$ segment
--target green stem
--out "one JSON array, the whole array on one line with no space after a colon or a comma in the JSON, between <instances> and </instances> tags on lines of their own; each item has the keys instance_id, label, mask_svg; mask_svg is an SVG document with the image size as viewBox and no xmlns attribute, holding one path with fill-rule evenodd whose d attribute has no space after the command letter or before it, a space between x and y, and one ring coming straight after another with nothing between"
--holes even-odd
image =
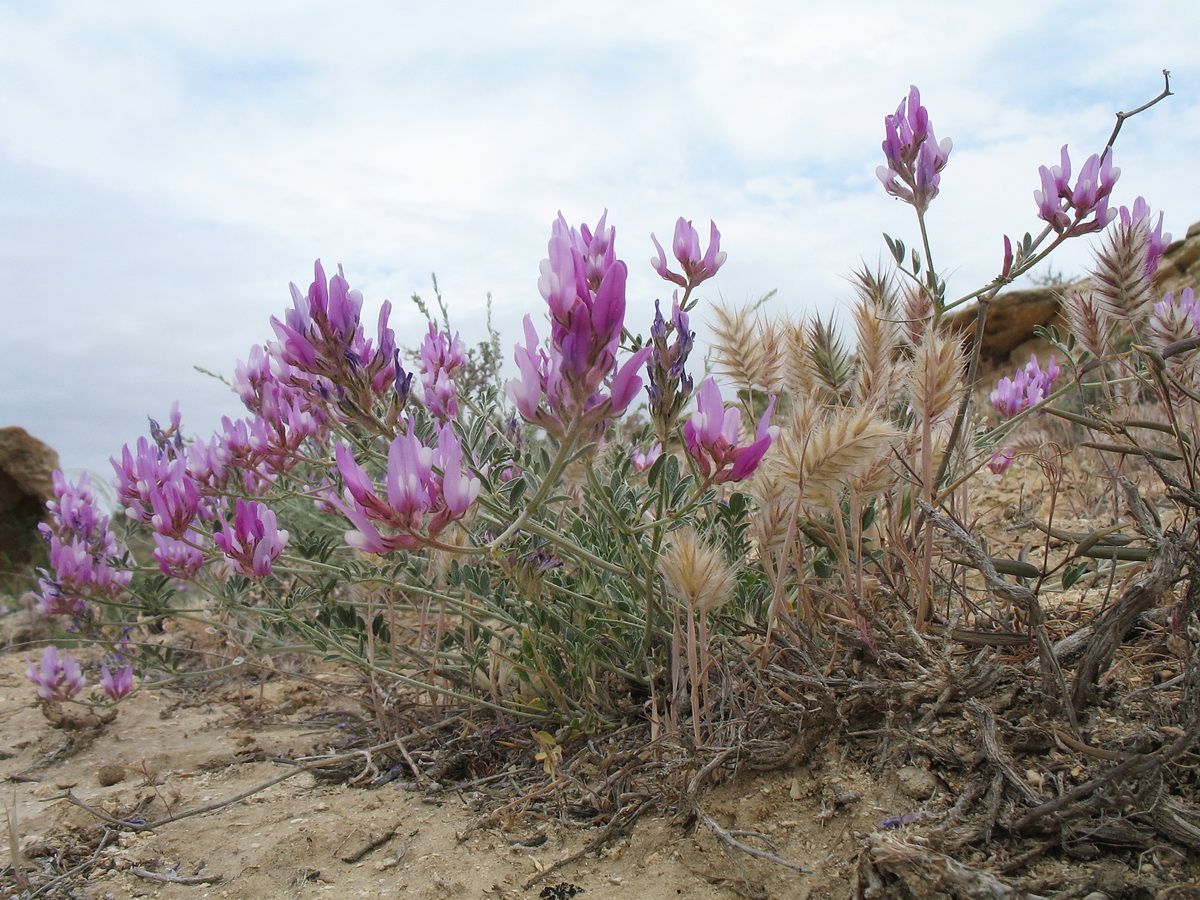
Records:
<instances>
[{"instance_id":1,"label":"green stem","mask_svg":"<svg viewBox=\"0 0 1200 900\"><path fill-rule=\"evenodd\" d=\"M573 459L575 447L581 432L581 425L576 421L565 435L553 460L534 496L526 504L524 509L505 531L488 545L489 550L496 550L523 527L532 515L542 504L558 484L563 472Z\"/></svg>"}]
</instances>

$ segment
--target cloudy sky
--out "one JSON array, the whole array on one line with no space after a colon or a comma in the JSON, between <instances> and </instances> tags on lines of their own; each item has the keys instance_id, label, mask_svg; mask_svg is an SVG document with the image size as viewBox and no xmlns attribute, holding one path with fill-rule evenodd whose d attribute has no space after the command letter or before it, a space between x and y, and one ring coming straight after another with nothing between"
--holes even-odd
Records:
<instances>
[{"instance_id":1,"label":"cloudy sky","mask_svg":"<svg viewBox=\"0 0 1200 900\"><path fill-rule=\"evenodd\" d=\"M917 83L937 132L956 145L930 216L935 257L955 293L965 293L996 274L1002 235L1037 230L1033 201L1038 165L1055 163L1064 142L1079 159L1102 148L1118 110L1133 108L1158 93L1166 67L1177 95L1126 124L1116 149L1120 203L1144 194L1178 237L1200 216L1200 6L1193 3L1021 0L992 4L873 0L749 2L735 13L728 2L363 2L122 0L102 3L0 0L0 426L19 425L59 450L64 468L110 474L106 459L181 400L186 429L201 436L240 411L235 396L195 366L229 375L251 345L271 339L269 318L288 307L288 281L307 287L318 256L331 270L339 261L372 312L391 298L397 334L415 340L424 326L408 296L429 296L434 272L466 338L479 341L488 291L507 347L517 340L521 315L542 312L536 279L551 221L560 209L573 224L594 223L607 207L621 257L630 262L630 325L644 331L654 298L670 295L648 266L651 231L668 241L677 216L719 225L730 262L701 292L738 303L777 289L776 310L828 314L847 298L846 274L880 259L880 232L915 238L909 210L884 194L876 179L883 116ZM1082 244L1061 256L1055 267L1076 272L1088 259Z\"/></svg>"}]
</instances>

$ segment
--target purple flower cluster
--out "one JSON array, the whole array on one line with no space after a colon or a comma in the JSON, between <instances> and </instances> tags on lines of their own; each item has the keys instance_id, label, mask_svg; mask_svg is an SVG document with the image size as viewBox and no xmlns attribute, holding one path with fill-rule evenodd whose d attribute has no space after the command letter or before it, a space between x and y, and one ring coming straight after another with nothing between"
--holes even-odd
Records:
<instances>
[{"instance_id":1,"label":"purple flower cluster","mask_svg":"<svg viewBox=\"0 0 1200 900\"><path fill-rule=\"evenodd\" d=\"M134 685L134 674L132 666L127 665L113 672L106 666L101 666L100 686L102 691L114 701L121 699L132 692Z\"/></svg>"},{"instance_id":2,"label":"purple flower cluster","mask_svg":"<svg viewBox=\"0 0 1200 900\"><path fill-rule=\"evenodd\" d=\"M592 233L585 224L578 230L569 227L561 213L552 227L548 259L542 261L539 290L550 308L551 330L548 350L544 350L530 316L524 317L525 345L516 346L515 359L520 376L508 382L505 390L523 418L562 440L573 427L592 437L599 437L608 421L622 414L643 385L637 372L651 351L644 347L618 368L616 356L625 322L627 266L615 258L613 247L614 229L605 227L606 213Z\"/></svg>"},{"instance_id":3,"label":"purple flower cluster","mask_svg":"<svg viewBox=\"0 0 1200 900\"><path fill-rule=\"evenodd\" d=\"M346 543L366 552L382 555L399 550L413 550L427 544L450 523L463 517L480 492L481 483L465 465L461 444L450 425L445 423L439 430L437 446L433 447L422 444L415 434L413 421L410 416L406 433L398 435L390 445L382 495L371 478L356 461L351 450L341 443L336 448L337 465L345 484L344 498L334 503L355 527L345 533Z\"/></svg>"},{"instance_id":4,"label":"purple flower cluster","mask_svg":"<svg viewBox=\"0 0 1200 900\"><path fill-rule=\"evenodd\" d=\"M1052 167L1040 166L1041 189L1034 192L1039 217L1045 221L1058 233L1067 236L1076 236L1103 230L1118 213L1108 208L1108 197L1120 174L1120 169L1113 166L1111 150L1106 151L1102 158L1094 153L1085 161L1073 187L1071 183L1071 164L1067 145L1063 145L1060 164Z\"/></svg>"},{"instance_id":5,"label":"purple flower cluster","mask_svg":"<svg viewBox=\"0 0 1200 900\"><path fill-rule=\"evenodd\" d=\"M680 274L669 270L665 253L657 238L652 234L651 239L657 251L657 256L651 259L651 264L661 277L689 290L715 275L727 258L726 252L720 250L720 234L715 224L710 219L710 239L707 251L701 256L699 236L691 221L679 217L675 227L672 252L684 271Z\"/></svg>"},{"instance_id":6,"label":"purple flower cluster","mask_svg":"<svg viewBox=\"0 0 1200 900\"><path fill-rule=\"evenodd\" d=\"M86 686L86 681L77 661L67 653L60 653L56 646L47 646L37 666L26 656L27 676L37 687L37 693L40 698L47 701L63 701L71 699Z\"/></svg>"},{"instance_id":7,"label":"purple flower cluster","mask_svg":"<svg viewBox=\"0 0 1200 900\"><path fill-rule=\"evenodd\" d=\"M362 408L368 407L371 396L381 396L397 381L395 332L387 325L392 306L385 300L380 311L375 342L366 338L361 320L362 294L356 290L351 290L340 265L337 274L327 280L322 264L317 260L314 266L315 279L305 296L295 284L290 285L294 307L286 312L284 322L272 317L271 323L281 343L272 352L284 363L307 376L326 379L341 390L352 393L352 399ZM309 387L301 381L296 387Z\"/></svg>"},{"instance_id":8,"label":"purple flower cluster","mask_svg":"<svg viewBox=\"0 0 1200 900\"><path fill-rule=\"evenodd\" d=\"M697 408L684 427L685 444L689 454L695 461L702 475L716 483L742 480L752 474L779 433L779 428L769 424L775 401L773 397L758 425L755 440L748 445L740 446L741 412L737 407L726 408L716 379L708 378L702 384L697 394Z\"/></svg>"},{"instance_id":9,"label":"purple flower cluster","mask_svg":"<svg viewBox=\"0 0 1200 900\"><path fill-rule=\"evenodd\" d=\"M85 688L87 683L79 664L69 653L60 651L52 645L46 648L37 665L26 656L27 667L26 675L37 688L37 694L42 700L54 702L68 701ZM100 688L113 701L119 700L133 691L134 683L134 674L131 666L127 665L113 672L106 666L101 667Z\"/></svg>"},{"instance_id":10,"label":"purple flower cluster","mask_svg":"<svg viewBox=\"0 0 1200 900\"><path fill-rule=\"evenodd\" d=\"M455 373L465 367L467 360L460 336L456 333L453 339L448 339L447 335L440 332L434 324L430 323L420 353L422 365L421 379L424 390L425 405L440 421L445 422L455 417L458 411L457 390L453 377Z\"/></svg>"},{"instance_id":11,"label":"purple flower cluster","mask_svg":"<svg viewBox=\"0 0 1200 900\"><path fill-rule=\"evenodd\" d=\"M224 443L249 452L249 456L235 455L240 467L249 472L260 470L264 476L286 471L294 465L297 450L306 442L322 443L327 439L331 417L328 407L338 405L346 399L346 393L326 378L291 365L282 358L283 348L277 343L264 348L258 345L252 348L246 361L236 364L234 383L235 389L243 403L252 414L252 419L233 422L224 421Z\"/></svg>"},{"instance_id":12,"label":"purple flower cluster","mask_svg":"<svg viewBox=\"0 0 1200 900\"><path fill-rule=\"evenodd\" d=\"M261 502L237 498L233 523L224 523L224 528L213 533L213 541L239 573L254 578L265 578L271 574L274 561L278 558L289 538L288 531L278 529L276 514Z\"/></svg>"},{"instance_id":13,"label":"purple flower cluster","mask_svg":"<svg viewBox=\"0 0 1200 900\"><path fill-rule=\"evenodd\" d=\"M38 610L47 615L69 615L77 626L90 617L88 598L115 599L130 585L132 574L126 566L127 550L118 541L111 527L109 517L101 514L88 474L84 473L75 484L68 482L59 470L51 477L56 498L47 504L51 519L40 527L49 544L49 559L53 574L42 569L35 596Z\"/></svg>"},{"instance_id":14,"label":"purple flower cluster","mask_svg":"<svg viewBox=\"0 0 1200 900\"><path fill-rule=\"evenodd\" d=\"M1040 368L1035 354L1026 365L1012 376L1003 378L990 396L991 403L1006 417L1010 418L1033 407L1050 395L1053 383L1061 371L1052 355L1047 367L1043 372Z\"/></svg>"},{"instance_id":15,"label":"purple flower cluster","mask_svg":"<svg viewBox=\"0 0 1200 900\"><path fill-rule=\"evenodd\" d=\"M1124 228L1142 227L1146 230L1147 242L1145 272L1148 277L1153 277L1157 270L1158 264L1171 241L1171 233L1163 233L1164 215L1160 210L1156 223L1152 218L1149 205L1143 197L1139 196L1131 208L1123 206L1119 208L1119 219Z\"/></svg>"},{"instance_id":16,"label":"purple flower cluster","mask_svg":"<svg viewBox=\"0 0 1200 900\"><path fill-rule=\"evenodd\" d=\"M938 142L930 124L927 109L921 105L919 90L911 85L909 96L900 102L895 114L885 116L885 139L882 146L887 165L878 167L875 173L888 193L913 206L919 213L924 211L939 191L940 173L947 163L953 144L948 138Z\"/></svg>"}]
</instances>

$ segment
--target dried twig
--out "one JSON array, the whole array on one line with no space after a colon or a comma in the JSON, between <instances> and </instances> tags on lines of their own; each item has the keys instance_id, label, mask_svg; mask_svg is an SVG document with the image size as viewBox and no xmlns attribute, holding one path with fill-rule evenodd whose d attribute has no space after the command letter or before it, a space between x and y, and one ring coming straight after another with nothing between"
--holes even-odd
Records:
<instances>
[{"instance_id":1,"label":"dried twig","mask_svg":"<svg viewBox=\"0 0 1200 900\"><path fill-rule=\"evenodd\" d=\"M7 822L11 863L11 869L13 873L15 885L20 892L27 892L30 887L28 879L24 871L25 864L20 846L20 837L15 796L14 795L13 806L7 809Z\"/></svg>"},{"instance_id":2,"label":"dried twig","mask_svg":"<svg viewBox=\"0 0 1200 900\"><path fill-rule=\"evenodd\" d=\"M702 824L722 843L728 847L757 858L763 859L802 873L811 873L809 869L781 857L774 853L752 847L737 839L734 833L723 827L704 810L700 802L700 794L707 777L730 757L739 752L737 747L728 747L707 762L690 781L686 793L686 799L698 821ZM737 832L742 836L746 836L746 832Z\"/></svg>"},{"instance_id":3,"label":"dried twig","mask_svg":"<svg viewBox=\"0 0 1200 900\"><path fill-rule=\"evenodd\" d=\"M654 798L645 798L635 807L624 807L616 811L606 824L601 829L583 848L567 857L556 861L524 883L523 890L529 890L536 884L553 873L575 862L598 849L614 838L628 833L640 816L657 802Z\"/></svg>"},{"instance_id":4,"label":"dried twig","mask_svg":"<svg viewBox=\"0 0 1200 900\"><path fill-rule=\"evenodd\" d=\"M381 832L369 833L366 838L355 844L350 850L340 853L338 857L341 861L348 863L356 863L369 853L391 840L400 828L401 822L398 822Z\"/></svg>"},{"instance_id":5,"label":"dried twig","mask_svg":"<svg viewBox=\"0 0 1200 900\"><path fill-rule=\"evenodd\" d=\"M1190 725L1176 740L1166 747L1151 753L1133 755L1100 775L1041 805L1030 811L1014 824L1017 831L1026 830L1039 819L1056 814L1056 821L1062 821L1082 815L1089 811L1093 803L1086 804L1079 802L1099 792L1101 788L1146 775L1159 770L1190 749L1200 735L1200 714L1193 713Z\"/></svg>"},{"instance_id":6,"label":"dried twig","mask_svg":"<svg viewBox=\"0 0 1200 900\"><path fill-rule=\"evenodd\" d=\"M174 884L191 885L211 884L221 882L222 876L218 874L190 876L181 876L169 873L157 873L141 868L133 867L129 869L131 874L143 879Z\"/></svg>"},{"instance_id":7,"label":"dried twig","mask_svg":"<svg viewBox=\"0 0 1200 900\"><path fill-rule=\"evenodd\" d=\"M954 518L940 511L919 497L915 499L928 517L938 528L953 538L961 545L973 564L983 576L988 590L998 597L1018 604L1023 607L1037 641L1046 691L1051 694L1057 692L1068 715L1074 732L1079 734L1079 726L1062 671L1054 655L1041 606L1035 592L1027 587L1001 578L992 562L974 537Z\"/></svg>"},{"instance_id":8,"label":"dried twig","mask_svg":"<svg viewBox=\"0 0 1200 900\"><path fill-rule=\"evenodd\" d=\"M1149 571L1128 588L1118 602L1095 621L1092 633L1076 671L1072 700L1075 709L1080 709L1092 696L1100 671L1107 666L1113 655L1138 616L1155 604L1180 576L1185 558L1184 535L1162 533L1155 522L1153 514L1142 499L1134 483L1122 476L1121 482L1131 514L1137 523L1138 529L1153 547L1152 562Z\"/></svg>"},{"instance_id":9,"label":"dried twig","mask_svg":"<svg viewBox=\"0 0 1200 900\"><path fill-rule=\"evenodd\" d=\"M1041 799L1028 783L1019 776L998 740L995 716L990 709L977 700L971 699L966 704L966 709L979 721L985 756L1002 773L1004 777L1029 805L1035 806L1041 803Z\"/></svg>"}]
</instances>

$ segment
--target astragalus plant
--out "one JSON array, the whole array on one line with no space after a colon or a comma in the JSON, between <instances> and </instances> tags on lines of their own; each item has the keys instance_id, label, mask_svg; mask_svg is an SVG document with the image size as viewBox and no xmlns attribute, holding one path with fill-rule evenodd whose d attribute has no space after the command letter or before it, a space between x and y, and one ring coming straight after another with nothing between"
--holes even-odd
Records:
<instances>
[{"instance_id":1,"label":"astragalus plant","mask_svg":"<svg viewBox=\"0 0 1200 900\"><path fill-rule=\"evenodd\" d=\"M785 646L821 666L848 645L878 664L880 635L940 633L973 614L963 590L962 548L948 548L946 522L970 522L972 484L980 470L1005 466L1007 435L1036 409L1067 394L1037 365L1000 390L1006 423L990 424L977 401L978 341L991 299L1065 241L1102 231L1101 265L1091 294L1069 300L1075 336L1054 361L1105 414L1072 412L1094 430L1132 428L1125 410L1155 392L1168 416L1152 428L1189 461L1171 466L1147 459L1191 503L1198 381L1189 355L1198 321L1191 293L1152 304L1146 286L1162 242L1143 201L1119 212L1108 203L1117 176L1110 143L1072 178L1070 156L1042 170L1032 209L1046 224L1040 235L1004 241L994 281L954 302L934 266L925 220L953 148L935 137L915 87L885 123L883 186L917 213L921 250L888 237L896 271L856 274L852 340L817 317L773 318L725 306L698 313L697 287L717 275L726 258L715 224L705 245L691 221L677 220L669 255L656 238L651 265L674 291L647 324L626 321L626 269L605 214L593 228L555 219L537 285L545 304L527 317L506 384L488 343L468 350L446 321L422 323L420 348L399 347L390 303L368 323L361 294L318 262L308 291L292 286L292 305L235 369L234 388L249 412L207 438L186 439L178 413L113 458L120 515L150 537L136 555L102 512L87 482L60 483L48 536L51 561L35 597L40 611L66 617L77 640L99 641L109 653L101 687L113 699L130 692L135 667L151 681L169 667L161 623L174 617L221 629L248 652L307 651L366 672L378 696L488 709L503 717L563 724L585 733L637 720L705 743L718 722L752 713L762 675ZM65 654L49 648L30 672L47 701L80 696L85 678ZM702 315L712 324L716 375L696 359L693 321ZM980 306L974 335L944 328L946 312L971 299Z\"/></svg>"}]
</instances>

